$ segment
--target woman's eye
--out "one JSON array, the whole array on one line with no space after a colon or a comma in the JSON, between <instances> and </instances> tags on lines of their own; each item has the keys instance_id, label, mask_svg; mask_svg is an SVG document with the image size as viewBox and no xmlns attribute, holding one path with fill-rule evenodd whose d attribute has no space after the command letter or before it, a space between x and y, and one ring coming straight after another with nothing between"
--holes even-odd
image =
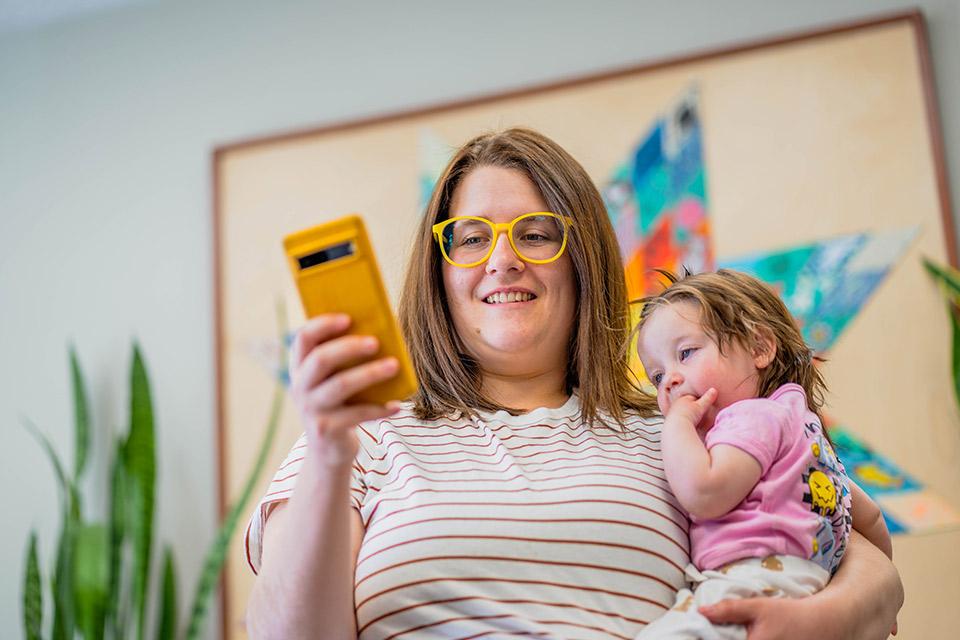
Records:
<instances>
[{"instance_id":1,"label":"woman's eye","mask_svg":"<svg viewBox=\"0 0 960 640\"><path fill-rule=\"evenodd\" d=\"M471 236L465 238L461 240L460 245L473 245L480 244L486 242L486 238L482 236Z\"/></svg>"},{"instance_id":2,"label":"woman's eye","mask_svg":"<svg viewBox=\"0 0 960 640\"><path fill-rule=\"evenodd\" d=\"M523 242L532 243L544 242L549 241L549 238L545 235L538 233L530 232L523 235L521 239Z\"/></svg>"},{"instance_id":3,"label":"woman's eye","mask_svg":"<svg viewBox=\"0 0 960 640\"><path fill-rule=\"evenodd\" d=\"M679 354L679 358L681 362L685 361L694 351L696 349L690 348L686 348L681 350Z\"/></svg>"}]
</instances>

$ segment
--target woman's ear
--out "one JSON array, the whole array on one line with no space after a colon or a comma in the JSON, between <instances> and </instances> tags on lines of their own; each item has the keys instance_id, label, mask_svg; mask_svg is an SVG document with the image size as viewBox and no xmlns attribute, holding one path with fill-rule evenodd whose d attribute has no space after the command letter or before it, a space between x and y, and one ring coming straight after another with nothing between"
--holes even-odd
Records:
<instances>
[{"instance_id":1,"label":"woman's ear","mask_svg":"<svg viewBox=\"0 0 960 640\"><path fill-rule=\"evenodd\" d=\"M776 355L777 349L777 344L772 330L768 327L759 327L755 333L754 340L753 356L755 366L759 369L764 369L772 363Z\"/></svg>"}]
</instances>

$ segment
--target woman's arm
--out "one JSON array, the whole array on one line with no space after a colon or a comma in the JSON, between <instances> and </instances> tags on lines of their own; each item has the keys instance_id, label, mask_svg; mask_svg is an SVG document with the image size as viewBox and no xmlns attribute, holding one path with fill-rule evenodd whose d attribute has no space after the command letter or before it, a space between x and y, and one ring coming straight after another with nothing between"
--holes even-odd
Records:
<instances>
[{"instance_id":1,"label":"woman's arm","mask_svg":"<svg viewBox=\"0 0 960 640\"><path fill-rule=\"evenodd\" d=\"M347 316L324 315L311 319L296 336L291 349L290 393L305 429L307 448L291 498L286 505L276 507L263 531L261 569L248 603L247 623L251 638L355 640L357 634L353 592L356 557L365 531L358 513L350 507L351 468L358 449L355 428L358 423L392 415L397 406L347 404L347 400L363 389L394 376L399 368L396 359L380 359L353 366L349 365L373 356L378 348L376 337L344 335L351 321Z\"/></svg>"},{"instance_id":2,"label":"woman's arm","mask_svg":"<svg viewBox=\"0 0 960 640\"><path fill-rule=\"evenodd\" d=\"M742 600L728 600L709 607L704 607L699 610L715 624L743 624L747 626L749 640L789 640L814 637L824 640L882 640L888 637L896 622L896 615L903 603L904 596L903 587L895 567L885 555L857 532L853 531L839 569L825 589L809 597L797 599L757 598Z\"/></svg>"},{"instance_id":3,"label":"woman's arm","mask_svg":"<svg viewBox=\"0 0 960 640\"><path fill-rule=\"evenodd\" d=\"M332 473L305 459L290 501L274 508L264 529L262 548L262 568L251 593L247 615L247 628L251 638L297 639L318 637L355 640L357 634L354 609L353 582L356 560L364 530L359 514L349 506L349 468Z\"/></svg>"}]
</instances>

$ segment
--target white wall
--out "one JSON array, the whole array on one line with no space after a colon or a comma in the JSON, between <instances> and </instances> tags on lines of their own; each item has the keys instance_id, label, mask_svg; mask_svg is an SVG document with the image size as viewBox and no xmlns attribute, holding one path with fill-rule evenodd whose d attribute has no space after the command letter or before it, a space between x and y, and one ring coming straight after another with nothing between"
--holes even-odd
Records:
<instances>
[{"instance_id":1,"label":"white wall","mask_svg":"<svg viewBox=\"0 0 960 640\"><path fill-rule=\"evenodd\" d=\"M523 86L708 47L909 7L893 0L727 1L700 0L587 2L551 1L457 3L368 1L341 8L330 2L155 2L108 10L30 30L0 33L0 423L3 435L0 481L5 490L0 551L0 636L20 635L20 584L25 541L31 527L39 528L46 571L58 528L56 485L43 454L19 424L22 413L43 427L72 461L72 435L66 344L74 340L88 373L97 423L117 429L124 425L130 339L139 338L152 376L160 444L159 540L173 544L179 557L182 610L191 594L203 551L215 528L215 436L210 153L215 145L264 134ZM960 8L957 0L920 1L929 25L953 190L960 190Z\"/></svg>"}]
</instances>

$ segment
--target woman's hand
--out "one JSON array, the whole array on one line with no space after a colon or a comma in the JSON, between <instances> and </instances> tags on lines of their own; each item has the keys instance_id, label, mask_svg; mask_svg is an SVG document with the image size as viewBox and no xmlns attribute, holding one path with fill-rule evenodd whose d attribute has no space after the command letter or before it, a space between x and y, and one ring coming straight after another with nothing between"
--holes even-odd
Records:
<instances>
[{"instance_id":1,"label":"woman's hand","mask_svg":"<svg viewBox=\"0 0 960 640\"><path fill-rule=\"evenodd\" d=\"M821 640L839 639L835 628L814 610L807 606L809 598L792 599L776 598L754 598L741 600L727 600L708 607L701 607L699 611L715 624L738 624L746 627L748 640L795 640L801 638L817 638Z\"/></svg>"},{"instance_id":2,"label":"woman's hand","mask_svg":"<svg viewBox=\"0 0 960 640\"><path fill-rule=\"evenodd\" d=\"M375 336L344 335L350 324L350 317L340 314L326 314L311 318L297 334L292 344L290 358L290 392L305 429L309 450L318 456L322 463L332 466L345 466L351 463L357 451L357 443L353 428L361 422L386 417L396 412L399 404L347 404L348 399L362 390L397 375L399 364L395 358L384 358L368 361L378 350L379 342Z\"/></svg>"},{"instance_id":3,"label":"woman's hand","mask_svg":"<svg viewBox=\"0 0 960 640\"><path fill-rule=\"evenodd\" d=\"M839 569L825 588L814 595L798 599L759 598L723 601L699 610L715 624L741 624L747 627L748 640L787 640L813 638L832 639L883 640L896 631L896 616L903 602L903 588L895 568L888 558L854 529Z\"/></svg>"},{"instance_id":4,"label":"woman's hand","mask_svg":"<svg viewBox=\"0 0 960 640\"><path fill-rule=\"evenodd\" d=\"M794 640L800 638L818 638L818 640L828 640L841 637L834 626L825 621L815 608L810 608L802 605L809 604L806 599L754 598L742 600L728 600L709 607L703 607L699 610L715 624L739 624L745 626L748 632L748 640ZM896 636L897 628L895 621L890 633Z\"/></svg>"}]
</instances>

